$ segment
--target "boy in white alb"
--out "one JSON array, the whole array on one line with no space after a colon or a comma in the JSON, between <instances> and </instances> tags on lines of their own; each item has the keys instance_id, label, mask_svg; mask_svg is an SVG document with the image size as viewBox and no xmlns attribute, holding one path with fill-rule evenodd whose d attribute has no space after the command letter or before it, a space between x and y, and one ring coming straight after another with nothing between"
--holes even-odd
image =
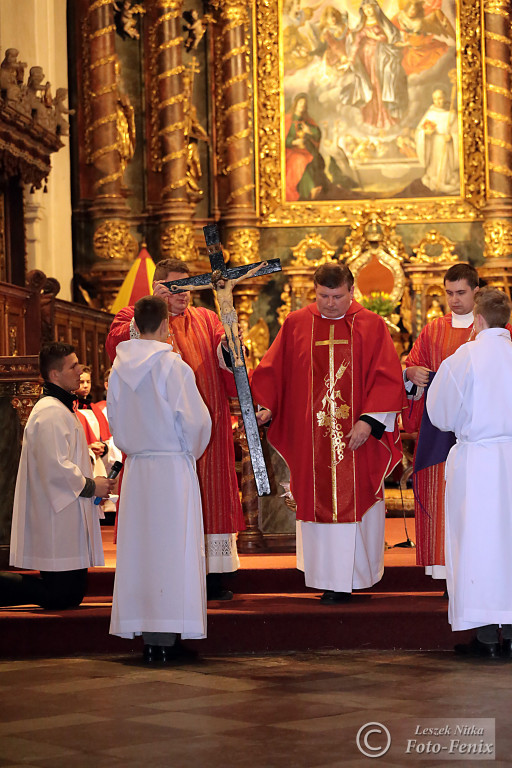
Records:
<instances>
[{"instance_id":1,"label":"boy in white alb","mask_svg":"<svg viewBox=\"0 0 512 768\"><path fill-rule=\"evenodd\" d=\"M115 444L127 455L119 508L117 547L117 563L110 633L129 638L142 634L144 638L144 656L146 661L168 661L180 654L177 637L200 639L206 637L206 585L203 526L200 495L195 463L207 446L211 432L211 418L197 388L193 371L166 343L168 332L168 311L166 303L156 296L140 299L135 306L135 321L141 337L120 343L109 381L107 404L110 425Z\"/></svg>"}]
</instances>

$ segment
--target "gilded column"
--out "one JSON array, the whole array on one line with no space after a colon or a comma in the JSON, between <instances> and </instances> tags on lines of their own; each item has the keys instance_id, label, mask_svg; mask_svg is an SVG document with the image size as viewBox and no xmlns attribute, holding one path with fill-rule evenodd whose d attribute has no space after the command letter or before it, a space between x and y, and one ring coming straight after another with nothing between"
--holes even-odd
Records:
<instances>
[{"instance_id":1,"label":"gilded column","mask_svg":"<svg viewBox=\"0 0 512 768\"><path fill-rule=\"evenodd\" d=\"M187 168L186 111L190 108L191 92L187 93L183 60L182 12L183 0L157 0L157 19L151 33L154 62L155 90L154 94L156 121L159 149L156 165L162 176L161 209L161 248L163 256L191 260L197 258L192 219L193 208L187 194Z\"/></svg>"},{"instance_id":2,"label":"gilded column","mask_svg":"<svg viewBox=\"0 0 512 768\"><path fill-rule=\"evenodd\" d=\"M119 65L115 49L115 32L113 0L91 0L88 12L88 69L86 86L88 90L86 96L90 113L87 130L87 140L90 161L96 169L94 210L97 216L115 211L121 213L128 213L122 189L123 163L120 148L119 126L121 116L118 112L120 105L120 95L118 89L118 69Z\"/></svg>"},{"instance_id":3,"label":"gilded column","mask_svg":"<svg viewBox=\"0 0 512 768\"><path fill-rule=\"evenodd\" d=\"M510 0L484 0L484 31L487 143L487 200L484 213L485 251L486 258L496 259L512 253L512 96L511 92L512 78L512 43L510 29L510 18L512 7Z\"/></svg>"},{"instance_id":4,"label":"gilded column","mask_svg":"<svg viewBox=\"0 0 512 768\"><path fill-rule=\"evenodd\" d=\"M220 32L217 41L217 109L219 128L219 166L225 177L223 196L222 216L227 230L226 248L232 265L252 263L259 260L259 233L256 227L254 167L252 101L249 29L252 0L217 0L216 4L220 17L219 22Z\"/></svg>"},{"instance_id":5,"label":"gilded column","mask_svg":"<svg viewBox=\"0 0 512 768\"><path fill-rule=\"evenodd\" d=\"M95 221L94 229L93 246L97 260L91 269L91 278L96 285L102 306L108 309L112 293L116 293L127 271L129 262L136 256L137 243L130 230L130 210L126 202L126 190L123 186L124 171L133 154L135 146L135 127L133 109L127 97L120 90L120 68L115 45L114 0L90 0L84 30L84 107L86 123L86 146L87 160L95 168L94 197L90 210Z\"/></svg>"}]
</instances>

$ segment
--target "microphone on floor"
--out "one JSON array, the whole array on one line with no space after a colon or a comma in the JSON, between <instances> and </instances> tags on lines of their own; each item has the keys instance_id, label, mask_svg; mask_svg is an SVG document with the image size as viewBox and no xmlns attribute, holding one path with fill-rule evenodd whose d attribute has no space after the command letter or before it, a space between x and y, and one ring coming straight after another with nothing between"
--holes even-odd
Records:
<instances>
[{"instance_id":1,"label":"microphone on floor","mask_svg":"<svg viewBox=\"0 0 512 768\"><path fill-rule=\"evenodd\" d=\"M115 461L106 479L115 479L123 467L123 463L119 461ZM94 500L94 505L98 505L102 502L102 497L96 496Z\"/></svg>"}]
</instances>

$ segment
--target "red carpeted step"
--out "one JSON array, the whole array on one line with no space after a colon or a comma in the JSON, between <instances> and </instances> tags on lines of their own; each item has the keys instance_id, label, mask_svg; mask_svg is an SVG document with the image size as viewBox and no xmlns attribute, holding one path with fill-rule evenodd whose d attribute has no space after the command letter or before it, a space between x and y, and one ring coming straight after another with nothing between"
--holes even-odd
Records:
<instances>
[{"instance_id":1,"label":"red carpeted step","mask_svg":"<svg viewBox=\"0 0 512 768\"><path fill-rule=\"evenodd\" d=\"M276 568L270 562L268 567L250 567L242 556L240 570L233 575L224 577L226 586L237 594L249 593L254 594L290 593L309 592L305 586L303 574L295 568L295 557L289 557L290 566ZM383 578L371 591L406 592L443 592L445 583L425 576L423 568L413 565L387 565ZM115 571L113 568L98 568L89 570L89 582L88 595L112 595Z\"/></svg>"},{"instance_id":2,"label":"red carpeted step","mask_svg":"<svg viewBox=\"0 0 512 768\"><path fill-rule=\"evenodd\" d=\"M318 593L236 595L231 602L208 603L208 639L190 642L204 654L321 649L452 649L454 642L462 642L472 633L457 633L455 641L447 621L447 601L431 593L408 593L364 592L356 594L349 604L325 605L320 602ZM129 653L141 651L141 638L129 641L108 635L111 605L107 597L101 600L90 599L77 610L54 612L22 607L0 611L0 657L58 656L85 653Z\"/></svg>"}]
</instances>

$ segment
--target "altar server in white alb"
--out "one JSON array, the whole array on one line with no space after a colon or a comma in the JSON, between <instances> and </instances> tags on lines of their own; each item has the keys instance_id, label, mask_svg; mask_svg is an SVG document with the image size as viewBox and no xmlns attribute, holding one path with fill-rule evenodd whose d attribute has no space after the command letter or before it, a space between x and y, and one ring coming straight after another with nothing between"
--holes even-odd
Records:
<instances>
[{"instance_id":1,"label":"altar server in white alb","mask_svg":"<svg viewBox=\"0 0 512 768\"><path fill-rule=\"evenodd\" d=\"M446 563L449 604L448 618L454 631L477 628L476 637L469 644L455 646L455 652L490 657L505 656L512 659L512 364L512 344L509 331L505 327L510 318L511 304L504 292L490 288L477 293L474 312L477 337L475 341L463 345L442 363L430 387L427 398L428 414L433 424L442 430L455 432L457 442L448 455L446 466Z\"/></svg>"},{"instance_id":2,"label":"altar server in white alb","mask_svg":"<svg viewBox=\"0 0 512 768\"><path fill-rule=\"evenodd\" d=\"M104 561L98 512L98 507L93 505L92 497L107 495L114 482L104 477L91 477L91 465L83 428L74 411L76 400L73 391L78 387L82 368L72 345L54 342L42 347L39 357L40 372L44 382L42 395L29 416L25 430L14 499L10 554L10 564L19 568L40 570L40 575L8 573L0 574L0 605L37 604L47 609L58 610L76 607L80 604L86 591L88 566L103 566Z\"/></svg>"},{"instance_id":3,"label":"altar server in white alb","mask_svg":"<svg viewBox=\"0 0 512 768\"><path fill-rule=\"evenodd\" d=\"M152 295L136 302L134 319L141 338L119 343L109 383L107 405L111 430L115 443L127 456L120 498L117 544L117 562L110 633L128 638L142 634L144 639L144 657L147 662L168 662L185 652L176 638L200 639L206 637L206 580L203 527L200 494L195 464L206 448L211 435L211 418L197 388L193 371L166 342L168 334L168 311L166 302Z\"/></svg>"}]
</instances>

